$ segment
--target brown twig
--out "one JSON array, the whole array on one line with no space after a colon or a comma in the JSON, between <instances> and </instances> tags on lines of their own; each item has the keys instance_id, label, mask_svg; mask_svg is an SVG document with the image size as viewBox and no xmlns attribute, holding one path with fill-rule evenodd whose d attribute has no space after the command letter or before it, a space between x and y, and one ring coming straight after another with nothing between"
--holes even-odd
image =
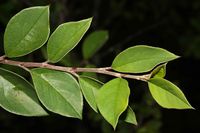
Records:
<instances>
[{"instance_id":1,"label":"brown twig","mask_svg":"<svg viewBox=\"0 0 200 133\"><path fill-rule=\"evenodd\" d=\"M91 72L103 74L112 76L116 77L120 77L134 79L138 80L145 81L149 80L151 76L151 73L142 75L138 75L126 74L112 71L112 69L111 67L93 68L88 68L72 67L68 67L58 66L50 64L47 63L49 62L44 62L40 63L36 62L26 62L16 61L10 60L5 58L5 56L1 56L0 59L0 64L6 64L20 67L28 71L29 69L27 68L46 68L54 70L62 71L70 73L77 77L78 75L75 73L84 72Z\"/></svg>"}]
</instances>

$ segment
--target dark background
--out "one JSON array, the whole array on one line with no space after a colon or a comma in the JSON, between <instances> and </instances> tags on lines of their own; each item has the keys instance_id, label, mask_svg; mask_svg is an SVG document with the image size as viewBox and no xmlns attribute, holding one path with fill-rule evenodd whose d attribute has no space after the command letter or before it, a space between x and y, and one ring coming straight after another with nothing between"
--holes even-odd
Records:
<instances>
[{"instance_id":1,"label":"dark background","mask_svg":"<svg viewBox=\"0 0 200 133\"><path fill-rule=\"evenodd\" d=\"M174 110L162 109L153 101L145 84L137 81L128 80L134 94L131 94L130 103L135 110L139 125L136 126L120 122L117 128L116 132L121 133L128 133L132 132L143 133L180 133L187 132L196 133L200 132L200 115L199 111L200 93L200 86L199 88L200 76L200 0L48 0L0 0L0 54L3 55L3 35L6 25L11 17L21 10L28 7L40 5L46 5L50 4L51 22L51 32L60 24L64 22L81 20L93 16L93 20L91 28L87 33L100 29L109 30L109 40L99 52L88 62L100 67L109 66L116 55L121 51L131 46L138 45L148 45L161 47L183 57L170 63L167 65L167 74L166 78L179 86L184 93L191 104L197 110ZM0 108L0 133L6 133L10 132L14 133L39 132L60 132L83 133L93 132L108 133L113 132L111 126L97 114L92 111L86 103L84 105L83 120L79 120L60 116L52 113L47 117L24 117L11 114ZM71 52L71 57L74 62L71 64L78 66L82 64L76 63L82 60L81 47L81 41L80 45ZM32 61L44 61L41 51L37 50L33 54L22 58L29 60L30 56ZM17 72L26 77L30 76L20 69L8 66L4 66ZM100 77L105 81L109 77Z\"/></svg>"}]
</instances>

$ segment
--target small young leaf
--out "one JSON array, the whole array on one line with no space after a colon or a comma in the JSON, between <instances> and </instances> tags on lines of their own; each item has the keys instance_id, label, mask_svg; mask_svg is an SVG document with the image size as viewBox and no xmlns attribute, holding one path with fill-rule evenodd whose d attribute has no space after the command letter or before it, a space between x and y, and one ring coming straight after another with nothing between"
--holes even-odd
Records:
<instances>
[{"instance_id":1,"label":"small young leaf","mask_svg":"<svg viewBox=\"0 0 200 133\"><path fill-rule=\"evenodd\" d=\"M162 64L156 67L152 72L152 77L159 77L164 78L166 74L166 67L167 63L163 64Z\"/></svg>"},{"instance_id":2,"label":"small young leaf","mask_svg":"<svg viewBox=\"0 0 200 133\"><path fill-rule=\"evenodd\" d=\"M100 31L95 31L88 35L86 39L84 40L82 50L83 55L84 59L88 59L92 57L105 43L108 39L108 31L104 30L98 30Z\"/></svg>"},{"instance_id":3,"label":"small young leaf","mask_svg":"<svg viewBox=\"0 0 200 133\"><path fill-rule=\"evenodd\" d=\"M112 68L117 71L121 72L138 73L147 72L151 70L156 66L162 63L164 63L175 59L179 57L180 56L177 56L172 53L168 52L168 51L161 48L148 46L142 45L137 45L139 46L134 46L127 49L120 53L114 60L112 64Z\"/></svg>"},{"instance_id":4,"label":"small young leaf","mask_svg":"<svg viewBox=\"0 0 200 133\"><path fill-rule=\"evenodd\" d=\"M125 120L124 121L128 123L130 123L136 125L137 125L137 123L136 116L134 112L129 105L127 109L127 114Z\"/></svg>"},{"instance_id":5,"label":"small young leaf","mask_svg":"<svg viewBox=\"0 0 200 133\"><path fill-rule=\"evenodd\" d=\"M62 59L62 58L76 46L86 32L90 26L92 19L93 18L88 18L90 19L85 19L80 21L74 22L70 22L62 24L54 31L50 37L48 42L47 47L48 58L50 62L55 63Z\"/></svg>"},{"instance_id":6,"label":"small young leaf","mask_svg":"<svg viewBox=\"0 0 200 133\"><path fill-rule=\"evenodd\" d=\"M128 105L128 101L130 93L130 90L128 86L128 82L124 79L120 78L117 78L110 81L103 85L101 89L98 91L97 100L97 105L99 110L102 115L113 127L115 129L120 115L125 111Z\"/></svg>"},{"instance_id":7,"label":"small young leaf","mask_svg":"<svg viewBox=\"0 0 200 133\"><path fill-rule=\"evenodd\" d=\"M95 112L98 112L96 101L96 96L100 87L104 84L102 83L99 81L98 81L95 79L89 77L83 76L82 75L79 79L80 86L82 90L84 96L89 105L90 105Z\"/></svg>"},{"instance_id":8,"label":"small young leaf","mask_svg":"<svg viewBox=\"0 0 200 133\"><path fill-rule=\"evenodd\" d=\"M0 68L0 106L6 110L12 113L25 116L38 116L47 115L46 111L41 107L36 94L32 85L25 80L25 79L18 75L10 71Z\"/></svg>"},{"instance_id":9,"label":"small young leaf","mask_svg":"<svg viewBox=\"0 0 200 133\"><path fill-rule=\"evenodd\" d=\"M189 103L185 97L182 91L176 86L170 82L162 78L156 77L154 78L153 78L148 81L148 85L151 93L153 97L159 105L165 108L183 109L193 109L193 108Z\"/></svg>"},{"instance_id":10,"label":"small young leaf","mask_svg":"<svg viewBox=\"0 0 200 133\"><path fill-rule=\"evenodd\" d=\"M9 21L4 34L4 47L5 53L7 57L17 57L25 55L41 47L47 40L49 36L50 31L49 24L49 6L40 6L36 7L33 7L25 9L21 11L13 17L12 17L10 21Z\"/></svg>"},{"instance_id":11,"label":"small young leaf","mask_svg":"<svg viewBox=\"0 0 200 133\"><path fill-rule=\"evenodd\" d=\"M31 73L34 85L38 96L43 105L49 110L58 114L69 117L73 117L81 119L82 117L83 98L82 97L81 91L77 82L75 78L68 73L50 70L46 69L37 68L32 70L31 69Z\"/></svg>"}]
</instances>

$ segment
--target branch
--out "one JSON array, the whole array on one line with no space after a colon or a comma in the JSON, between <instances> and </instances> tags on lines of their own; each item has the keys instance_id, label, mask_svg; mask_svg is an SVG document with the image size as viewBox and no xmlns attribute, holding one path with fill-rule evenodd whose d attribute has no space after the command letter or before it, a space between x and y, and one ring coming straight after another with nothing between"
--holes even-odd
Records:
<instances>
[{"instance_id":1,"label":"branch","mask_svg":"<svg viewBox=\"0 0 200 133\"><path fill-rule=\"evenodd\" d=\"M0 61L4 60L6 56L4 55L2 56L0 56Z\"/></svg>"},{"instance_id":2,"label":"branch","mask_svg":"<svg viewBox=\"0 0 200 133\"><path fill-rule=\"evenodd\" d=\"M111 67L93 68L89 68L71 67L66 67L53 65L46 62L39 63L37 62L27 62L15 61L7 59L5 59L5 56L1 56L0 59L0 64L6 64L20 67L24 69L29 71L28 67L29 68L46 68L54 70L62 71L70 73L77 77L78 75L75 73L84 72L91 72L103 74L112 76L116 77L120 77L134 79L138 80L145 81L149 80L151 76L151 73L142 75L135 75L127 74L111 71L112 69Z\"/></svg>"}]
</instances>

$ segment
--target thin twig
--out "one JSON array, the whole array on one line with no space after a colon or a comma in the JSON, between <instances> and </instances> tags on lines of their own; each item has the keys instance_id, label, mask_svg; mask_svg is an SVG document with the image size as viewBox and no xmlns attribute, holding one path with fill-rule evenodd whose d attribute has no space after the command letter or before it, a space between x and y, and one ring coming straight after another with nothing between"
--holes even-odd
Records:
<instances>
[{"instance_id":1,"label":"thin twig","mask_svg":"<svg viewBox=\"0 0 200 133\"><path fill-rule=\"evenodd\" d=\"M54 70L62 71L70 73L77 77L78 76L77 73L82 72L91 72L103 74L112 76L116 77L120 77L134 79L138 80L145 81L149 80L151 76L151 73L142 75L138 75L126 74L112 71L112 69L111 67L93 68L89 68L71 67L66 67L53 65L46 62L39 63L37 62L27 62L15 61L7 59L5 59L5 56L1 56L0 59L0 64L6 64L20 67L28 71L30 70L27 68L46 68Z\"/></svg>"},{"instance_id":2,"label":"thin twig","mask_svg":"<svg viewBox=\"0 0 200 133\"><path fill-rule=\"evenodd\" d=\"M4 60L6 56L4 55L2 56L0 56L0 61Z\"/></svg>"}]
</instances>

